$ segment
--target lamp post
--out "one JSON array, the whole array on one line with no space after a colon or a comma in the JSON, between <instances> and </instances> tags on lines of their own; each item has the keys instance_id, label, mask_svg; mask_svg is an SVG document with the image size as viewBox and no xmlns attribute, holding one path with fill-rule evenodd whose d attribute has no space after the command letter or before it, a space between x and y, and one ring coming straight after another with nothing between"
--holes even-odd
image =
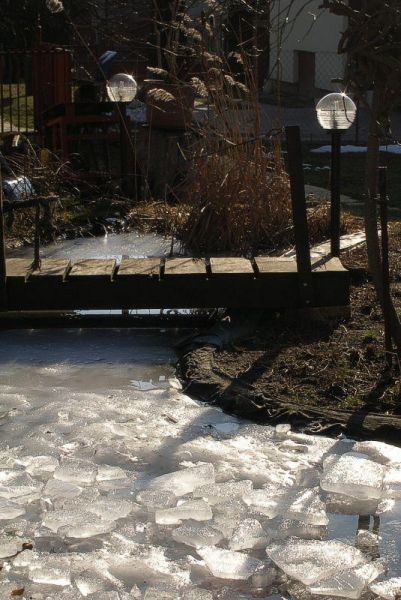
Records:
<instances>
[{"instance_id":1,"label":"lamp post","mask_svg":"<svg viewBox=\"0 0 401 600\"><path fill-rule=\"evenodd\" d=\"M331 252L332 256L340 256L340 218L341 214L340 201L341 190L340 187L341 165L341 136L343 131L348 130L356 119L357 108L353 100L343 93L330 93L322 98L318 103L316 107L317 117L320 124L324 129L331 132Z\"/></svg>"},{"instance_id":2,"label":"lamp post","mask_svg":"<svg viewBox=\"0 0 401 600\"><path fill-rule=\"evenodd\" d=\"M106 85L107 94L111 102L115 102L117 106L119 122L120 138L120 147L121 177L124 189L128 194L132 192L131 185L127 185L124 181L127 175L128 167L128 163L133 161L132 152L126 153L130 148L132 143L127 124L126 113L126 108L127 104L133 101L137 93L137 84L135 80L131 75L121 73L111 76ZM130 155L132 160L127 159Z\"/></svg>"}]
</instances>

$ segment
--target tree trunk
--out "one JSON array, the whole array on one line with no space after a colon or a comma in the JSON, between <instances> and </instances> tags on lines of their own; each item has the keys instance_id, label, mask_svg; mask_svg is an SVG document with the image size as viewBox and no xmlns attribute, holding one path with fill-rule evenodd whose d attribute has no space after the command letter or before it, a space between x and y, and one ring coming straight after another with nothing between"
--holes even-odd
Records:
<instances>
[{"instance_id":1,"label":"tree trunk","mask_svg":"<svg viewBox=\"0 0 401 600\"><path fill-rule=\"evenodd\" d=\"M378 118L381 99L379 91L375 90L374 92L370 125L369 132L367 154L367 191L365 207L365 226L368 261L374 284L381 306L385 318L387 317L390 324L391 334L399 352L401 352L401 324L393 303L391 299L388 307L389 315L385 314L386 308L384 300L380 246L377 223L377 204L378 182L379 153L380 141Z\"/></svg>"}]
</instances>

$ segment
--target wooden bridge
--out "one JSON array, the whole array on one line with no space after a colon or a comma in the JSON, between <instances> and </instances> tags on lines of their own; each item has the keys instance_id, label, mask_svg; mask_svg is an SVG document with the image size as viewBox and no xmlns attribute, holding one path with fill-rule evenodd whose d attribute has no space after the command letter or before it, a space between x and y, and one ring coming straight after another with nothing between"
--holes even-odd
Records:
<instances>
[{"instance_id":1,"label":"wooden bridge","mask_svg":"<svg viewBox=\"0 0 401 600\"><path fill-rule=\"evenodd\" d=\"M251 259L236 257L212 257L196 259L185 257L163 258L124 258L120 265L111 259L100 260L94 259L75 262L61 258L44 258L39 264L37 247L36 260L13 258L6 259L4 247L4 203L0 208L0 310L4 312L15 311L50 311L169 308L255 308L278 309L308 307L349 307L349 275L338 257L329 256L312 264L310 254L299 128L291 127L286 129L296 250L296 260L258 256Z\"/></svg>"},{"instance_id":2,"label":"wooden bridge","mask_svg":"<svg viewBox=\"0 0 401 600\"><path fill-rule=\"evenodd\" d=\"M10 311L99 309L247 307L277 309L304 306L346 306L349 301L349 288L348 273L337 257L317 262L312 267L309 280L300 278L295 260L260 257L250 260L243 258L216 258L207 260L187 258L167 258L123 259L119 265L113 260L83 260L73 263L66 259L43 259L40 269L33 270L31 259L7 259L6 296L6 309Z\"/></svg>"}]
</instances>

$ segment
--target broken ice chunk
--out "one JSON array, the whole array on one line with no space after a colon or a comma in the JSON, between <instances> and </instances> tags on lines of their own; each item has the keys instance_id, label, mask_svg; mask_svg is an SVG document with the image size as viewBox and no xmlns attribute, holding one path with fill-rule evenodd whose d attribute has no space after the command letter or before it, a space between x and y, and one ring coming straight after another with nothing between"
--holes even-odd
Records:
<instances>
[{"instance_id":1,"label":"broken ice chunk","mask_svg":"<svg viewBox=\"0 0 401 600\"><path fill-rule=\"evenodd\" d=\"M367 455L374 460L382 464L397 463L401 463L401 448L383 442L373 441L364 441L360 442L356 442L353 448L353 451Z\"/></svg>"},{"instance_id":2,"label":"broken ice chunk","mask_svg":"<svg viewBox=\"0 0 401 600\"><path fill-rule=\"evenodd\" d=\"M105 481L118 480L126 478L126 474L124 470L120 467L117 466L103 465L98 466L98 471L96 479L98 481Z\"/></svg>"},{"instance_id":3,"label":"broken ice chunk","mask_svg":"<svg viewBox=\"0 0 401 600\"><path fill-rule=\"evenodd\" d=\"M224 579L241 580L248 580L252 575L263 567L263 562L246 554L216 548L211 546L207 547L198 548L197 552L205 562L207 567L211 572L213 576Z\"/></svg>"},{"instance_id":4,"label":"broken ice chunk","mask_svg":"<svg viewBox=\"0 0 401 600\"><path fill-rule=\"evenodd\" d=\"M61 499L65 499L65 500L74 498L80 495L83 489L73 484L56 479L49 479L43 491L43 497L53 499L51 500Z\"/></svg>"},{"instance_id":5,"label":"broken ice chunk","mask_svg":"<svg viewBox=\"0 0 401 600\"><path fill-rule=\"evenodd\" d=\"M255 510L271 519L275 517L285 509L282 496L272 496L271 491L266 489L256 489L258 490L253 490L249 493L245 494L243 498L244 502Z\"/></svg>"},{"instance_id":6,"label":"broken ice chunk","mask_svg":"<svg viewBox=\"0 0 401 600\"><path fill-rule=\"evenodd\" d=\"M198 521L206 521L211 519L213 515L210 506L203 500L190 500L172 508L157 510L155 514L155 519L156 523L165 525L180 524L182 520L191 519Z\"/></svg>"},{"instance_id":7,"label":"broken ice chunk","mask_svg":"<svg viewBox=\"0 0 401 600\"><path fill-rule=\"evenodd\" d=\"M310 585L327 578L342 570L352 568L366 563L367 559L360 551L342 542L336 541L299 540L292 538L283 544L270 546L266 550L267 554L271 560L289 576L300 581L306 585Z\"/></svg>"},{"instance_id":8,"label":"broken ice chunk","mask_svg":"<svg viewBox=\"0 0 401 600\"><path fill-rule=\"evenodd\" d=\"M204 498L209 504L213 505L228 499L237 497L241 498L252 491L253 486L252 481L248 480L237 481L233 480L222 483L211 484L199 487L194 490L194 497L200 498Z\"/></svg>"},{"instance_id":9,"label":"broken ice chunk","mask_svg":"<svg viewBox=\"0 0 401 600\"><path fill-rule=\"evenodd\" d=\"M401 577L396 577L377 583L371 585L369 589L375 594L387 600L397 600L401 593Z\"/></svg>"},{"instance_id":10,"label":"broken ice chunk","mask_svg":"<svg viewBox=\"0 0 401 600\"><path fill-rule=\"evenodd\" d=\"M69 458L64 458L61 465L54 471L54 478L67 482L77 484L90 484L94 482L96 477L97 472L95 466L89 462L81 460Z\"/></svg>"},{"instance_id":11,"label":"broken ice chunk","mask_svg":"<svg viewBox=\"0 0 401 600\"><path fill-rule=\"evenodd\" d=\"M78 574L75 578L75 584L81 593L85 597L94 593L111 589L110 587L112 584L111 580L106 578L96 571L87 570Z\"/></svg>"},{"instance_id":12,"label":"broken ice chunk","mask_svg":"<svg viewBox=\"0 0 401 600\"><path fill-rule=\"evenodd\" d=\"M89 505L86 507L89 512L93 513L99 517L106 520L114 520L127 517L133 509L135 505L131 502L126 500L110 497L112 498L102 498Z\"/></svg>"},{"instance_id":13,"label":"broken ice chunk","mask_svg":"<svg viewBox=\"0 0 401 600\"><path fill-rule=\"evenodd\" d=\"M149 490L144 490L137 494L136 499L139 503L144 504L148 510L152 511L156 509L169 508L175 505L177 500L176 496L171 492L167 491Z\"/></svg>"},{"instance_id":14,"label":"broken ice chunk","mask_svg":"<svg viewBox=\"0 0 401 600\"><path fill-rule=\"evenodd\" d=\"M327 596L332 596L352 599L356 600L360 597L367 586L384 572L385 568L383 564L379 562L373 562L338 573L311 586L310 590L312 594Z\"/></svg>"},{"instance_id":15,"label":"broken ice chunk","mask_svg":"<svg viewBox=\"0 0 401 600\"><path fill-rule=\"evenodd\" d=\"M0 486L0 497L5 498L11 500L19 504L27 504L39 499L43 484L35 482L33 479L32 483L27 485L22 485L18 484L9 486Z\"/></svg>"},{"instance_id":16,"label":"broken ice chunk","mask_svg":"<svg viewBox=\"0 0 401 600\"><path fill-rule=\"evenodd\" d=\"M70 563L68 559L64 557L55 556L49 554L38 559L29 565L29 577L33 582L50 585L61 586L68 586L71 584L70 571Z\"/></svg>"},{"instance_id":17,"label":"broken ice chunk","mask_svg":"<svg viewBox=\"0 0 401 600\"><path fill-rule=\"evenodd\" d=\"M5 520L14 519L24 514L25 514L25 509L21 506L10 501L4 498L0 498L0 520Z\"/></svg>"},{"instance_id":18,"label":"broken ice chunk","mask_svg":"<svg viewBox=\"0 0 401 600\"><path fill-rule=\"evenodd\" d=\"M366 515L378 514L378 499L358 499L346 495L333 493L328 493L326 499L326 511L330 513L338 514L367 516Z\"/></svg>"},{"instance_id":19,"label":"broken ice chunk","mask_svg":"<svg viewBox=\"0 0 401 600\"><path fill-rule=\"evenodd\" d=\"M400 464L388 467L385 473L384 480L384 493L392 498L401 499L401 462Z\"/></svg>"},{"instance_id":20,"label":"broken ice chunk","mask_svg":"<svg viewBox=\"0 0 401 600\"><path fill-rule=\"evenodd\" d=\"M195 547L214 545L220 542L223 538L223 534L219 531L209 525L201 524L197 522L187 522L187 523L179 527L172 532L172 536L177 542L186 544Z\"/></svg>"},{"instance_id":21,"label":"broken ice chunk","mask_svg":"<svg viewBox=\"0 0 401 600\"><path fill-rule=\"evenodd\" d=\"M148 484L147 489L151 490L170 491L179 497L187 494L193 492L195 488L204 485L215 482L215 474L213 465L209 463L201 464L201 465L184 469L156 477Z\"/></svg>"},{"instance_id":22,"label":"broken ice chunk","mask_svg":"<svg viewBox=\"0 0 401 600\"><path fill-rule=\"evenodd\" d=\"M320 498L318 488L304 490L298 493L290 504L286 512L286 516L291 519L303 521L305 523L316 526L326 526L329 522L324 504Z\"/></svg>"},{"instance_id":23,"label":"broken ice chunk","mask_svg":"<svg viewBox=\"0 0 401 600\"><path fill-rule=\"evenodd\" d=\"M286 437L291 431L291 425L289 424L278 424L275 428L276 436L278 439L282 439Z\"/></svg>"},{"instance_id":24,"label":"broken ice chunk","mask_svg":"<svg viewBox=\"0 0 401 600\"><path fill-rule=\"evenodd\" d=\"M325 463L325 469L321 481L321 486L325 491L343 494L359 499L379 499L382 494L384 473L385 469L382 465L365 458L361 455L354 453L347 453L339 457L334 458L330 463Z\"/></svg>"},{"instance_id":25,"label":"broken ice chunk","mask_svg":"<svg viewBox=\"0 0 401 600\"><path fill-rule=\"evenodd\" d=\"M21 458L18 462L25 466L27 473L35 477L49 477L55 470L59 466L59 461L55 457L51 456L28 456Z\"/></svg>"},{"instance_id":26,"label":"broken ice chunk","mask_svg":"<svg viewBox=\"0 0 401 600\"><path fill-rule=\"evenodd\" d=\"M259 522L255 519L244 519L235 530L229 544L230 549L235 551L247 549L260 548L265 547L268 540L268 536Z\"/></svg>"},{"instance_id":27,"label":"broken ice chunk","mask_svg":"<svg viewBox=\"0 0 401 600\"><path fill-rule=\"evenodd\" d=\"M22 540L8 536L0 536L0 559L11 557L15 555L23 549L23 544Z\"/></svg>"},{"instance_id":28,"label":"broken ice chunk","mask_svg":"<svg viewBox=\"0 0 401 600\"><path fill-rule=\"evenodd\" d=\"M68 537L77 538L85 538L106 533L112 530L114 526L114 521L103 521L97 516L89 512L77 510L58 510L46 513L43 523L43 526L60 535L64 535Z\"/></svg>"},{"instance_id":29,"label":"broken ice chunk","mask_svg":"<svg viewBox=\"0 0 401 600\"><path fill-rule=\"evenodd\" d=\"M213 600L213 596L211 592L201 588L192 588L192 589L184 591L182 596L182 600Z\"/></svg>"},{"instance_id":30,"label":"broken ice chunk","mask_svg":"<svg viewBox=\"0 0 401 600\"><path fill-rule=\"evenodd\" d=\"M237 432L239 428L239 424L235 422L225 422L221 423L215 423L210 426L218 432L218 433L223 434L228 436L232 434Z\"/></svg>"},{"instance_id":31,"label":"broken ice chunk","mask_svg":"<svg viewBox=\"0 0 401 600\"><path fill-rule=\"evenodd\" d=\"M356 541L359 548L363 550L370 550L378 546L381 539L380 536L370 531L361 529L363 530L358 530Z\"/></svg>"},{"instance_id":32,"label":"broken ice chunk","mask_svg":"<svg viewBox=\"0 0 401 600\"><path fill-rule=\"evenodd\" d=\"M246 517L249 513L248 507L244 504L238 501L238 505L233 505L235 500L231 503L227 502L217 505L215 511L213 519L210 524L212 526L223 533L224 537L229 538L232 536L233 532Z\"/></svg>"},{"instance_id":33,"label":"broken ice chunk","mask_svg":"<svg viewBox=\"0 0 401 600\"><path fill-rule=\"evenodd\" d=\"M304 539L322 539L327 533L327 526L316 526L297 520L291 520L283 518L280 518L274 527L269 527L269 534L272 539L283 540L292 537L296 537Z\"/></svg>"},{"instance_id":34,"label":"broken ice chunk","mask_svg":"<svg viewBox=\"0 0 401 600\"><path fill-rule=\"evenodd\" d=\"M168 583L160 583L158 584L149 586L146 590L144 596L144 600L176 600L181 597L180 591L179 587L173 585Z\"/></svg>"}]
</instances>

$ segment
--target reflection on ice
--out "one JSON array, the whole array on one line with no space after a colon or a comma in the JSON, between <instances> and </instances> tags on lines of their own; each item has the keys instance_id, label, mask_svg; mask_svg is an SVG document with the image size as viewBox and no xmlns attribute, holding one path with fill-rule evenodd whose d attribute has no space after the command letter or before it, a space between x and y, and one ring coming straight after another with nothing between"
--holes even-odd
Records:
<instances>
[{"instance_id":1,"label":"reflection on ice","mask_svg":"<svg viewBox=\"0 0 401 600\"><path fill-rule=\"evenodd\" d=\"M241 421L185 396L173 374L172 334L141 332L73 332L16 332L2 335L7 343L0 346L0 408L9 411L2 420L0 448L0 558L3 564L0 598L19 597L46 600L129 600L136 599L217 600L261 598L272 600L306 600L317 597L360 599L368 593L394 600L401 590L399 544L401 528L401 450L387 444L310 436L293 432L286 423L275 427L260 426Z\"/></svg>"}]
</instances>

